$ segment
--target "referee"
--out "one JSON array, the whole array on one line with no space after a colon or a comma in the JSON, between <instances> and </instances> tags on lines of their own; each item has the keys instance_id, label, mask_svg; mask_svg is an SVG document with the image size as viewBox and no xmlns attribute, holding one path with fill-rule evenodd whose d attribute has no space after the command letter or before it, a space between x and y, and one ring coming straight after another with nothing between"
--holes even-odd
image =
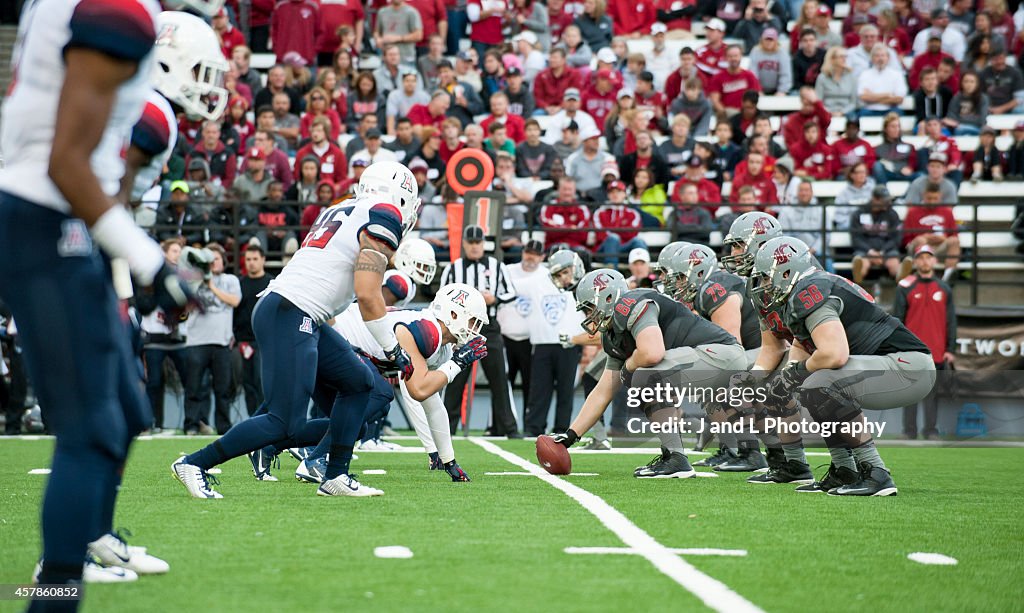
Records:
<instances>
[{"instance_id":1,"label":"referee","mask_svg":"<svg viewBox=\"0 0 1024 613\"><path fill-rule=\"evenodd\" d=\"M482 329L482 335L486 337L488 354L480 361L490 386L492 410L492 435L513 438L521 438L512 408L511 391L508 383L504 344L497 318L497 306L515 300L516 292L510 280L504 265L495 258L484 254L484 230L478 225L468 225L463 232L463 256L447 266L442 273L440 284L465 283L478 289L482 294L488 306L489 323ZM454 435L460 419L464 388L473 369L465 369L446 387L444 400L449 414L451 431Z\"/></svg>"}]
</instances>

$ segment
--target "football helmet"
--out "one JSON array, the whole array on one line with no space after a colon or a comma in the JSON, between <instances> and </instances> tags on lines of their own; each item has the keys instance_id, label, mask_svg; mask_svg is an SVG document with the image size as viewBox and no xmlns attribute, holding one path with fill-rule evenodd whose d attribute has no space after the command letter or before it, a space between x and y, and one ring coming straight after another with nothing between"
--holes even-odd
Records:
<instances>
[{"instance_id":1,"label":"football helmet","mask_svg":"<svg viewBox=\"0 0 1024 613\"><path fill-rule=\"evenodd\" d=\"M706 246L698 244L690 244L684 248L677 250L669 260L666 272L666 287L671 290L672 296L677 300L689 303L693 302L701 286L708 277L718 266L718 260L713 250Z\"/></svg>"},{"instance_id":2,"label":"football helmet","mask_svg":"<svg viewBox=\"0 0 1024 613\"><path fill-rule=\"evenodd\" d=\"M151 81L154 88L168 99L181 107L188 116L214 120L219 120L227 104L230 93L223 87L223 77L229 68L215 33L202 19L188 13L173 11L163 11L157 18L157 37L154 48L156 61Z\"/></svg>"},{"instance_id":3,"label":"football helmet","mask_svg":"<svg viewBox=\"0 0 1024 613\"><path fill-rule=\"evenodd\" d=\"M808 246L801 240L784 236L772 239L764 243L757 253L748 284L752 298L756 297L767 307L775 306L783 303L788 297L799 280L808 273L818 269Z\"/></svg>"},{"instance_id":4,"label":"football helmet","mask_svg":"<svg viewBox=\"0 0 1024 613\"><path fill-rule=\"evenodd\" d=\"M562 249L551 254L547 264L550 278L556 287L565 291L574 291L585 274L585 266L579 255L570 249Z\"/></svg>"},{"instance_id":5,"label":"football helmet","mask_svg":"<svg viewBox=\"0 0 1024 613\"><path fill-rule=\"evenodd\" d=\"M429 285L434 278L437 269L435 252L432 246L427 241L417 238L408 238L401 242L392 260L396 268L406 274L415 282L424 285Z\"/></svg>"},{"instance_id":6,"label":"football helmet","mask_svg":"<svg viewBox=\"0 0 1024 613\"><path fill-rule=\"evenodd\" d=\"M389 161L383 161L370 164L360 177L356 190L356 196L377 197L399 208L402 218L403 235L414 227L421 207L421 201L418 195L418 186L414 176L408 168L401 163Z\"/></svg>"},{"instance_id":7,"label":"football helmet","mask_svg":"<svg viewBox=\"0 0 1024 613\"><path fill-rule=\"evenodd\" d=\"M728 253L721 258L721 265L728 271L743 276L749 276L754 265L755 257L761 245L774 238L781 236L783 231L782 226L775 217L763 212L753 211L741 215L734 220L723 242ZM737 247L743 249L742 253L733 255L732 250Z\"/></svg>"},{"instance_id":8,"label":"football helmet","mask_svg":"<svg viewBox=\"0 0 1024 613\"><path fill-rule=\"evenodd\" d=\"M614 306L621 296L629 290L628 284L622 274L613 269L598 269L586 274L580 282L576 290L577 310L583 312L585 316L580 325L591 335L607 330L612 320Z\"/></svg>"},{"instance_id":9,"label":"football helmet","mask_svg":"<svg viewBox=\"0 0 1024 613\"><path fill-rule=\"evenodd\" d=\"M461 346L476 336L480 335L483 326L489 322L486 303L481 293L475 288L469 285L460 283L453 283L441 287L430 306L431 310L439 321L445 325Z\"/></svg>"},{"instance_id":10,"label":"football helmet","mask_svg":"<svg viewBox=\"0 0 1024 613\"><path fill-rule=\"evenodd\" d=\"M226 0L164 0L163 5L170 10L181 10L190 8L211 17L221 10Z\"/></svg>"}]
</instances>

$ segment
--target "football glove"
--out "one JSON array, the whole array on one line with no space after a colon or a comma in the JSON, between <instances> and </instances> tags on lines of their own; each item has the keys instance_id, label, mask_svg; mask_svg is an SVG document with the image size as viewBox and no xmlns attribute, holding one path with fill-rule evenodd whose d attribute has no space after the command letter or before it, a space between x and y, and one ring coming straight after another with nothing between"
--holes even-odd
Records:
<instances>
[{"instance_id":1,"label":"football glove","mask_svg":"<svg viewBox=\"0 0 1024 613\"><path fill-rule=\"evenodd\" d=\"M551 437L556 443L561 444L567 448L570 447L578 441L580 437L575 431L570 428L563 433L552 434Z\"/></svg>"},{"instance_id":2,"label":"football glove","mask_svg":"<svg viewBox=\"0 0 1024 613\"><path fill-rule=\"evenodd\" d=\"M629 370L624 364L619 372L619 376L620 382L623 387L630 387L631 385L634 372Z\"/></svg>"},{"instance_id":3,"label":"football glove","mask_svg":"<svg viewBox=\"0 0 1024 613\"><path fill-rule=\"evenodd\" d=\"M385 350L385 357L394 367L394 372L397 372L401 379L406 380L410 379L414 371L414 367L408 353L397 343L391 350Z\"/></svg>"},{"instance_id":4,"label":"football glove","mask_svg":"<svg viewBox=\"0 0 1024 613\"><path fill-rule=\"evenodd\" d=\"M807 370L805 362L792 362L781 370L777 376L767 384L765 391L768 405L788 405L797 389L811 373Z\"/></svg>"},{"instance_id":5,"label":"football glove","mask_svg":"<svg viewBox=\"0 0 1024 613\"><path fill-rule=\"evenodd\" d=\"M559 341L563 349L570 349L576 346L572 341L572 337L567 334L559 334Z\"/></svg>"},{"instance_id":6,"label":"football glove","mask_svg":"<svg viewBox=\"0 0 1024 613\"><path fill-rule=\"evenodd\" d=\"M470 482L471 480L462 468L458 465L457 461L453 460L444 464L444 468L451 478L453 482Z\"/></svg>"},{"instance_id":7,"label":"football glove","mask_svg":"<svg viewBox=\"0 0 1024 613\"><path fill-rule=\"evenodd\" d=\"M164 263L156 274L149 290L153 292L153 297L156 305L163 310L166 316L166 321L179 321L190 307L200 307L198 299L185 282L180 279L175 268L168 263Z\"/></svg>"},{"instance_id":8,"label":"football glove","mask_svg":"<svg viewBox=\"0 0 1024 613\"><path fill-rule=\"evenodd\" d=\"M486 339L480 335L472 339L464 345L455 350L452 356L451 360L463 370L487 355Z\"/></svg>"}]
</instances>

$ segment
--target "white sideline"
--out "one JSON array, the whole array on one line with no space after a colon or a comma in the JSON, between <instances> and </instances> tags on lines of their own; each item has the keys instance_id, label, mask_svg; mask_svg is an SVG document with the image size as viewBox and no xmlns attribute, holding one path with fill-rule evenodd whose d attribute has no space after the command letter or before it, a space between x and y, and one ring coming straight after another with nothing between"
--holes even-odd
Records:
<instances>
[{"instance_id":1,"label":"white sideline","mask_svg":"<svg viewBox=\"0 0 1024 613\"><path fill-rule=\"evenodd\" d=\"M749 553L745 550L734 550L711 548L670 548L669 551L676 555L715 556L738 557L745 557ZM564 552L568 554L589 554L612 555L642 555L641 551L632 548L608 547L565 547Z\"/></svg>"},{"instance_id":2,"label":"white sideline","mask_svg":"<svg viewBox=\"0 0 1024 613\"><path fill-rule=\"evenodd\" d=\"M648 560L661 572L703 601L706 606L719 612L762 612L760 608L748 601L724 584L698 570L633 523L625 516L601 498L569 482L549 474L538 466L485 440L475 437L469 437L470 441L487 451L531 473L566 494L595 516L626 545Z\"/></svg>"}]
</instances>

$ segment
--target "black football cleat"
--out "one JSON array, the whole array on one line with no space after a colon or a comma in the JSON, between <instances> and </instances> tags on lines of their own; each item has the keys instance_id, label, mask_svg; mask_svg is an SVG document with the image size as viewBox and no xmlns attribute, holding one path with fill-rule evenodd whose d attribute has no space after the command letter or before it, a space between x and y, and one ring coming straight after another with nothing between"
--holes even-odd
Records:
<instances>
[{"instance_id":1,"label":"black football cleat","mask_svg":"<svg viewBox=\"0 0 1024 613\"><path fill-rule=\"evenodd\" d=\"M691 478L697 473L690 464L685 455L677 452L669 452L663 448L661 455L646 466L637 468L634 473L635 478Z\"/></svg>"},{"instance_id":2,"label":"black football cleat","mask_svg":"<svg viewBox=\"0 0 1024 613\"><path fill-rule=\"evenodd\" d=\"M809 484L800 486L795 489L796 492L805 493L826 493L835 488L855 483L861 478L854 470L843 467L837 467L834 463L829 465L829 469L820 481L815 481Z\"/></svg>"},{"instance_id":3,"label":"black football cleat","mask_svg":"<svg viewBox=\"0 0 1024 613\"><path fill-rule=\"evenodd\" d=\"M754 475L747 479L747 483L762 484L812 484L814 480L812 472L807 464L794 460L790 460L779 465L771 466L772 462L769 462L770 466L768 472Z\"/></svg>"},{"instance_id":4,"label":"black football cleat","mask_svg":"<svg viewBox=\"0 0 1024 613\"><path fill-rule=\"evenodd\" d=\"M834 496L895 496L898 492L889 472L883 468L862 462L859 481L851 484L847 484L828 490L828 494Z\"/></svg>"},{"instance_id":5,"label":"black football cleat","mask_svg":"<svg viewBox=\"0 0 1024 613\"><path fill-rule=\"evenodd\" d=\"M759 450L753 449L741 449L736 457L732 458L713 467L713 471L726 472L752 472L764 470L768 468L768 464L764 456Z\"/></svg>"},{"instance_id":6,"label":"black football cleat","mask_svg":"<svg viewBox=\"0 0 1024 613\"><path fill-rule=\"evenodd\" d=\"M444 469L450 476L453 482L470 482L471 480L462 468L458 464L455 460L449 462L444 464Z\"/></svg>"},{"instance_id":7,"label":"black football cleat","mask_svg":"<svg viewBox=\"0 0 1024 613\"><path fill-rule=\"evenodd\" d=\"M720 447L716 453L703 459L693 463L693 466L708 467L713 467L737 457L732 451L724 447Z\"/></svg>"},{"instance_id":8,"label":"black football cleat","mask_svg":"<svg viewBox=\"0 0 1024 613\"><path fill-rule=\"evenodd\" d=\"M444 467L442 463L438 452L433 452L428 454L429 460L428 469L433 471L434 470L442 470Z\"/></svg>"}]
</instances>

